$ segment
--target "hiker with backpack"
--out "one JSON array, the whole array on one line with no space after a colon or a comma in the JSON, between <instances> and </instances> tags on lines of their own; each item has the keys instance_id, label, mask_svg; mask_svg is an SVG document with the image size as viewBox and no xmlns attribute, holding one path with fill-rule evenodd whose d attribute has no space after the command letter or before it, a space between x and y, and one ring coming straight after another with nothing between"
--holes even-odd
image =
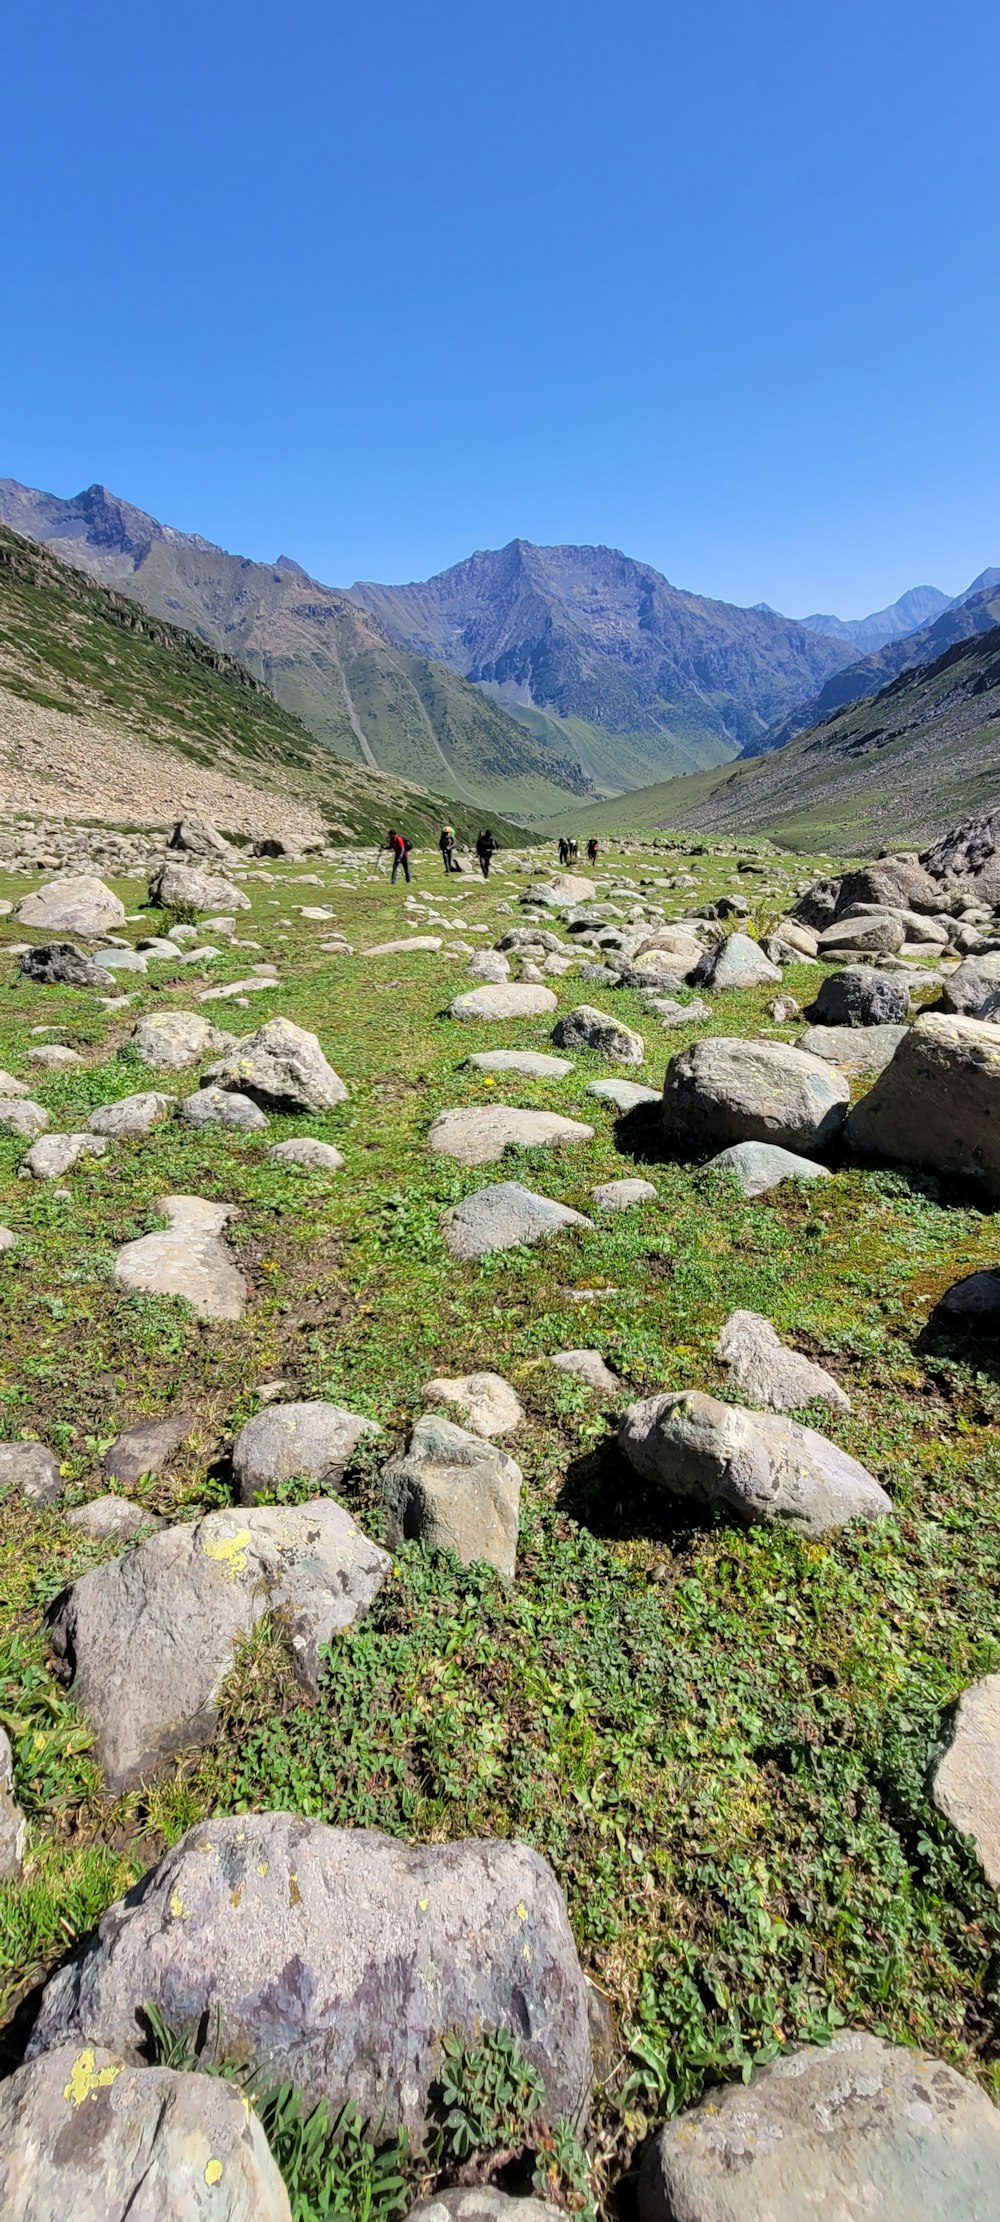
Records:
<instances>
[{"instance_id":1,"label":"hiker with backpack","mask_svg":"<svg viewBox=\"0 0 1000 2222\"><path fill-rule=\"evenodd\" d=\"M599 852L599 843L596 837L592 837L588 840L587 847L587 857L589 862L593 865L597 861Z\"/></svg>"},{"instance_id":2,"label":"hiker with backpack","mask_svg":"<svg viewBox=\"0 0 1000 2222\"><path fill-rule=\"evenodd\" d=\"M395 883L401 867L406 881L408 884L411 878L409 860L411 845L407 838L394 830L390 830L386 845L393 857L391 876L391 883Z\"/></svg>"},{"instance_id":3,"label":"hiker with backpack","mask_svg":"<svg viewBox=\"0 0 1000 2222\"><path fill-rule=\"evenodd\" d=\"M497 844L492 833L491 829L487 828L479 834L476 844L476 852L484 878L488 880L491 861L496 850Z\"/></svg>"},{"instance_id":4,"label":"hiker with backpack","mask_svg":"<svg viewBox=\"0 0 1000 2222\"><path fill-rule=\"evenodd\" d=\"M558 843L558 853L560 866L565 867L569 859L569 843L566 837L560 837Z\"/></svg>"},{"instance_id":5,"label":"hiker with backpack","mask_svg":"<svg viewBox=\"0 0 1000 2222\"><path fill-rule=\"evenodd\" d=\"M454 858L454 853L456 837L454 829L450 824L445 824L442 828L438 844L442 857L446 874L449 875L458 868Z\"/></svg>"}]
</instances>

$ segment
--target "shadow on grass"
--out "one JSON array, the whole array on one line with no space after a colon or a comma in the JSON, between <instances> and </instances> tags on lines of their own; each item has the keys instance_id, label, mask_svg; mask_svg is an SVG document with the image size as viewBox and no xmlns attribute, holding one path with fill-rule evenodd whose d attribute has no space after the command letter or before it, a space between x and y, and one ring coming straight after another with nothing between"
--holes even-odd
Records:
<instances>
[{"instance_id":1,"label":"shadow on grass","mask_svg":"<svg viewBox=\"0 0 1000 2222\"><path fill-rule=\"evenodd\" d=\"M686 1551L706 1528L716 1524L712 1513L699 1517L689 1504L642 1480L623 1456L613 1435L609 1435L599 1446L568 1464L558 1496L559 1509L599 1538L612 1542L642 1540L663 1546L672 1553Z\"/></svg>"}]
</instances>

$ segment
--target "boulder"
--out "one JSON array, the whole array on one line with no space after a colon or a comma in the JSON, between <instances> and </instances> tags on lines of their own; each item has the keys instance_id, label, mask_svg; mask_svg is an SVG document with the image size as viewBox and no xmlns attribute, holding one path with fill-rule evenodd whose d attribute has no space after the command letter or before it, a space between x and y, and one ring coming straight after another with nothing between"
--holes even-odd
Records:
<instances>
[{"instance_id":1,"label":"boulder","mask_svg":"<svg viewBox=\"0 0 1000 2222\"><path fill-rule=\"evenodd\" d=\"M603 1210L617 1212L625 1211L641 1203L657 1199L657 1191L654 1185L647 1180L639 1178L623 1178L596 1185L591 1191L591 1199Z\"/></svg>"},{"instance_id":2,"label":"boulder","mask_svg":"<svg viewBox=\"0 0 1000 2222\"><path fill-rule=\"evenodd\" d=\"M182 1409L165 1414L162 1418L140 1421L124 1431L109 1448L102 1459L105 1471L127 1488L135 1485L145 1476L159 1476L174 1453L190 1438L195 1426L194 1414L189 1410Z\"/></svg>"},{"instance_id":3,"label":"boulder","mask_svg":"<svg viewBox=\"0 0 1000 2222\"><path fill-rule=\"evenodd\" d=\"M607 1364L599 1351L592 1348L563 1350L552 1355L551 1362L558 1369L573 1375L594 1391L610 1398L618 1397L624 1388L621 1379Z\"/></svg>"},{"instance_id":4,"label":"boulder","mask_svg":"<svg viewBox=\"0 0 1000 2222\"><path fill-rule=\"evenodd\" d=\"M239 853L207 817L192 815L181 819L174 824L167 845L169 849L226 861L236 861Z\"/></svg>"},{"instance_id":5,"label":"boulder","mask_svg":"<svg viewBox=\"0 0 1000 2222\"><path fill-rule=\"evenodd\" d=\"M38 1068L54 1071L66 1070L83 1065L84 1061L80 1053L65 1045L55 1044L39 1044L27 1050L27 1061ZM15 1086L13 1093L20 1095L27 1095L27 1089L21 1086Z\"/></svg>"},{"instance_id":6,"label":"boulder","mask_svg":"<svg viewBox=\"0 0 1000 2222\"><path fill-rule=\"evenodd\" d=\"M863 2031L846 2030L824 2046L795 2048L744 2079L710 2091L700 2105L669 2120L648 2151L639 2183L639 2222L805 2222L806 2215L841 2222L993 2222L1000 2209L1000 2116L982 2089L910 2046L896 2047Z\"/></svg>"},{"instance_id":7,"label":"boulder","mask_svg":"<svg viewBox=\"0 0 1000 2222\"><path fill-rule=\"evenodd\" d=\"M27 1823L15 1799L12 1748L6 1732L0 1727L0 1881L15 1881L21 1873L27 1840ZM0 2146L0 2189L2 2189L2 2146Z\"/></svg>"},{"instance_id":8,"label":"boulder","mask_svg":"<svg viewBox=\"0 0 1000 2222\"><path fill-rule=\"evenodd\" d=\"M327 1110L347 1099L348 1089L326 1060L316 1035L284 1018L275 1017L230 1048L219 1062L206 1069L201 1086L212 1084L247 1096L266 1110L289 1113Z\"/></svg>"},{"instance_id":9,"label":"boulder","mask_svg":"<svg viewBox=\"0 0 1000 2222\"><path fill-rule=\"evenodd\" d=\"M620 1422L619 1439L626 1457L644 1479L710 1510L724 1508L748 1523L778 1524L811 1538L821 1537L857 1518L870 1520L890 1513L891 1501L873 1477L848 1454L816 1432L782 1416L734 1407L699 1391L657 1394L630 1406Z\"/></svg>"},{"instance_id":10,"label":"boulder","mask_svg":"<svg viewBox=\"0 0 1000 2222\"><path fill-rule=\"evenodd\" d=\"M819 880L804 891L797 901L791 914L791 921L808 929L816 936L833 922L842 882L838 879Z\"/></svg>"},{"instance_id":11,"label":"boulder","mask_svg":"<svg viewBox=\"0 0 1000 2222\"><path fill-rule=\"evenodd\" d=\"M164 1521L127 1497L106 1492L63 1514L66 1525L90 1541L98 1543L115 1542L124 1545L135 1542L143 1535L159 1529L164 1525Z\"/></svg>"},{"instance_id":12,"label":"boulder","mask_svg":"<svg viewBox=\"0 0 1000 2222\"><path fill-rule=\"evenodd\" d=\"M985 1269L963 1277L949 1287L940 1298L938 1309L949 1315L972 1322L993 1323L1000 1317L1000 1269Z\"/></svg>"},{"instance_id":13,"label":"boulder","mask_svg":"<svg viewBox=\"0 0 1000 2222\"><path fill-rule=\"evenodd\" d=\"M819 1399L846 1413L851 1409L849 1397L834 1376L802 1354L783 1344L772 1324L764 1316L738 1309L725 1322L717 1340L716 1353L726 1369L729 1387L738 1391L753 1406L782 1410L801 1408Z\"/></svg>"},{"instance_id":14,"label":"boulder","mask_svg":"<svg viewBox=\"0 0 1000 2222\"><path fill-rule=\"evenodd\" d=\"M597 883L585 876L566 872L555 872L546 882L533 882L523 893L521 901L526 904L538 904L546 908L560 908L593 900L597 894Z\"/></svg>"},{"instance_id":15,"label":"boulder","mask_svg":"<svg viewBox=\"0 0 1000 2222\"><path fill-rule=\"evenodd\" d=\"M0 1101L0 1130L4 1129L30 1141L43 1133L49 1125L49 1114L45 1108L30 1098L15 1101Z\"/></svg>"},{"instance_id":16,"label":"boulder","mask_svg":"<svg viewBox=\"0 0 1000 2222\"><path fill-rule=\"evenodd\" d=\"M561 1079L573 1070L573 1062L537 1052L506 1050L496 1050L473 1054L467 1061L471 1069L493 1073L508 1072L525 1077L543 1079Z\"/></svg>"},{"instance_id":17,"label":"boulder","mask_svg":"<svg viewBox=\"0 0 1000 2222\"><path fill-rule=\"evenodd\" d=\"M852 1108L847 1131L849 1144L859 1155L895 1161L974 1181L993 1195L1000 1194L1000 1027L965 1017L923 1012L907 1030L893 1058L866 1095Z\"/></svg>"},{"instance_id":18,"label":"boulder","mask_svg":"<svg viewBox=\"0 0 1000 2222\"><path fill-rule=\"evenodd\" d=\"M100 968L109 972L125 971L145 974L148 970L147 958L141 953L129 948L113 948L103 947L100 952Z\"/></svg>"},{"instance_id":19,"label":"boulder","mask_svg":"<svg viewBox=\"0 0 1000 2222\"><path fill-rule=\"evenodd\" d=\"M702 955L692 975L692 984L716 990L739 989L781 982L780 968L771 962L757 941L739 932L734 932Z\"/></svg>"},{"instance_id":20,"label":"boulder","mask_svg":"<svg viewBox=\"0 0 1000 2222\"><path fill-rule=\"evenodd\" d=\"M197 1062L222 1045L222 1038L209 1020L199 1013L175 1011L145 1013L133 1029L131 1045L139 1059L148 1066L165 1070L181 1070Z\"/></svg>"},{"instance_id":21,"label":"boulder","mask_svg":"<svg viewBox=\"0 0 1000 2222\"><path fill-rule=\"evenodd\" d=\"M128 2064L114 2050L77 2042L60 2046L20 2068L0 2089L0 2207L6 2222L292 2222L288 2194L255 2114L236 2085L219 2076Z\"/></svg>"},{"instance_id":22,"label":"boulder","mask_svg":"<svg viewBox=\"0 0 1000 2222\"><path fill-rule=\"evenodd\" d=\"M885 912L878 915L840 919L823 930L819 938L819 953L821 957L834 957L841 953L856 952L894 954L900 950L906 938L902 920L892 912Z\"/></svg>"},{"instance_id":23,"label":"boulder","mask_svg":"<svg viewBox=\"0 0 1000 2222\"><path fill-rule=\"evenodd\" d=\"M269 1147L266 1153L268 1159L281 1163L289 1163L312 1170L330 1172L341 1169L344 1163L342 1153L332 1145L317 1138L304 1136L290 1138Z\"/></svg>"},{"instance_id":24,"label":"boulder","mask_svg":"<svg viewBox=\"0 0 1000 2222\"><path fill-rule=\"evenodd\" d=\"M483 1106L468 1106L441 1112L428 1131L428 1144L433 1153L447 1155L462 1164L473 1166L498 1160L509 1146L527 1149L554 1148L593 1140L594 1129L586 1124L546 1111L518 1108L497 1103Z\"/></svg>"},{"instance_id":25,"label":"boulder","mask_svg":"<svg viewBox=\"0 0 1000 2222\"><path fill-rule=\"evenodd\" d=\"M691 927L680 925L663 926L641 939L632 957L632 964L637 971L644 970L644 959L655 955L670 960L670 968L684 978L699 965L705 953L703 942Z\"/></svg>"},{"instance_id":26,"label":"boulder","mask_svg":"<svg viewBox=\"0 0 1000 2222\"><path fill-rule=\"evenodd\" d=\"M0 1069L0 1101L11 1101L27 1098L29 1094L29 1090L26 1084L18 1080L8 1072ZM567 1065L566 1070L570 1069Z\"/></svg>"},{"instance_id":27,"label":"boulder","mask_svg":"<svg viewBox=\"0 0 1000 2222\"><path fill-rule=\"evenodd\" d=\"M416 952L434 953L442 948L442 937L433 935L405 937L370 946L363 953L366 957L391 956Z\"/></svg>"},{"instance_id":28,"label":"boulder","mask_svg":"<svg viewBox=\"0 0 1000 2222\"><path fill-rule=\"evenodd\" d=\"M911 1007L908 986L892 974L870 966L855 966L826 976L820 984L812 1008L812 1016L818 1024L841 1027L866 1027L899 1024L907 1019Z\"/></svg>"},{"instance_id":29,"label":"boulder","mask_svg":"<svg viewBox=\"0 0 1000 2222\"><path fill-rule=\"evenodd\" d=\"M388 1572L390 1561L356 1526L343 1506L328 1497L302 1506L232 1508L162 1530L120 1557L103 1563L72 1584L49 1609L51 1645L58 1669L94 1729L97 1755L112 1794L153 1776L176 1752L204 1745L214 1733L219 1695L237 1651L266 1612L280 1615L289 1633L297 1678L314 1695L318 1687L323 1646L368 1606Z\"/></svg>"},{"instance_id":30,"label":"boulder","mask_svg":"<svg viewBox=\"0 0 1000 2222\"><path fill-rule=\"evenodd\" d=\"M704 1171L734 1178L747 1199L756 1198L788 1179L827 1179L831 1177L827 1168L811 1160L774 1145L756 1142L746 1142L729 1147L710 1160Z\"/></svg>"},{"instance_id":31,"label":"boulder","mask_svg":"<svg viewBox=\"0 0 1000 2222\"><path fill-rule=\"evenodd\" d=\"M837 906L838 919L851 905L861 903L886 909L937 911L941 905L941 890L917 855L901 855L882 858L870 865L845 874L840 883Z\"/></svg>"},{"instance_id":32,"label":"boulder","mask_svg":"<svg viewBox=\"0 0 1000 2222\"><path fill-rule=\"evenodd\" d=\"M0 1224L0 1254L8 1251L17 1246L18 1239L12 1230Z\"/></svg>"},{"instance_id":33,"label":"boulder","mask_svg":"<svg viewBox=\"0 0 1000 2222\"><path fill-rule=\"evenodd\" d=\"M972 1840L978 1860L992 1889L1000 1891L1000 1673L993 1673L963 1691L951 1720L947 1744L933 1772L932 1793L935 1805L960 1832Z\"/></svg>"},{"instance_id":34,"label":"boulder","mask_svg":"<svg viewBox=\"0 0 1000 2222\"><path fill-rule=\"evenodd\" d=\"M189 906L200 911L232 911L251 908L250 898L223 876L208 873L168 860L156 873L150 883L148 897L151 906L167 909Z\"/></svg>"},{"instance_id":35,"label":"boulder","mask_svg":"<svg viewBox=\"0 0 1000 2222\"><path fill-rule=\"evenodd\" d=\"M409 2210L406 2222L560 2222L566 2211L530 2197L510 2195L493 2185L485 2184L471 2187L455 2187L430 2194Z\"/></svg>"},{"instance_id":36,"label":"boulder","mask_svg":"<svg viewBox=\"0 0 1000 2222\"><path fill-rule=\"evenodd\" d=\"M434 1549L452 1551L464 1565L484 1560L509 1579L515 1572L522 1470L504 1450L435 1413L427 1413L415 1424L407 1451L391 1460L382 1471L382 1486L390 1520L390 1540L394 1546L415 1539Z\"/></svg>"},{"instance_id":37,"label":"boulder","mask_svg":"<svg viewBox=\"0 0 1000 2222\"><path fill-rule=\"evenodd\" d=\"M94 958L89 957L69 942L61 941L38 946L24 951L20 958L20 972L35 983L45 985L64 985L107 993L113 992L115 987L113 973Z\"/></svg>"},{"instance_id":38,"label":"boulder","mask_svg":"<svg viewBox=\"0 0 1000 2222\"><path fill-rule=\"evenodd\" d=\"M789 951L792 960L815 959L818 948L818 938L816 932L792 917L781 921L772 938L784 944Z\"/></svg>"},{"instance_id":39,"label":"boulder","mask_svg":"<svg viewBox=\"0 0 1000 2222\"><path fill-rule=\"evenodd\" d=\"M253 1504L259 1496L299 1476L323 1485L339 1484L361 1440L381 1434L376 1423L330 1402L318 1400L269 1405L246 1422L235 1438L232 1457L233 1474L240 1503Z\"/></svg>"},{"instance_id":40,"label":"boulder","mask_svg":"<svg viewBox=\"0 0 1000 2222\"><path fill-rule=\"evenodd\" d=\"M111 1103L100 1106L89 1115L88 1126L93 1133L112 1138L143 1137L167 1117L170 1109L170 1099L156 1091L146 1091L121 1098Z\"/></svg>"},{"instance_id":41,"label":"boulder","mask_svg":"<svg viewBox=\"0 0 1000 2222\"><path fill-rule=\"evenodd\" d=\"M484 986L459 995L450 1005L450 1015L461 1022L476 1023L537 1017L556 1009L557 1000L553 991L543 986L513 982Z\"/></svg>"},{"instance_id":42,"label":"boulder","mask_svg":"<svg viewBox=\"0 0 1000 2222\"><path fill-rule=\"evenodd\" d=\"M136 2011L152 2000L172 2027L219 2021L231 2058L254 2061L267 2082L294 2081L310 2104L324 2096L334 2114L350 2098L367 2121L383 2119L388 2135L401 2123L420 2138L445 2034L456 2030L471 2044L497 2029L513 2034L543 2079L549 2113L576 2118L587 2102L591 2072L587 1993L560 1890L544 1859L520 1843L470 1840L415 1847L370 1830L332 1829L318 1820L267 1812L199 1821L134 1889L106 1912L94 1936L47 1983L30 2041L33 2055L69 2040L120 2046L134 2059L141 2040Z\"/></svg>"},{"instance_id":43,"label":"boulder","mask_svg":"<svg viewBox=\"0 0 1000 2222\"><path fill-rule=\"evenodd\" d=\"M190 1125L201 1128L217 1125L244 1132L266 1131L270 1123L267 1114L248 1096L213 1085L206 1085L181 1101L179 1107L181 1114Z\"/></svg>"},{"instance_id":44,"label":"boulder","mask_svg":"<svg viewBox=\"0 0 1000 2222\"><path fill-rule=\"evenodd\" d=\"M587 1093L612 1103L621 1115L625 1116L642 1107L661 1103L660 1091L642 1085L612 1078L597 1080L588 1084Z\"/></svg>"},{"instance_id":45,"label":"boulder","mask_svg":"<svg viewBox=\"0 0 1000 2222\"><path fill-rule=\"evenodd\" d=\"M945 980L942 986L940 1000L945 1009L974 1018L990 1014L990 1007L1000 991L1000 951L986 951L967 958Z\"/></svg>"},{"instance_id":46,"label":"boulder","mask_svg":"<svg viewBox=\"0 0 1000 2222\"><path fill-rule=\"evenodd\" d=\"M960 892L966 901L994 908L1000 905L1000 812L999 808L978 818L967 820L949 831L921 855L920 861L934 885L935 902L940 902L942 881L949 888Z\"/></svg>"},{"instance_id":47,"label":"boulder","mask_svg":"<svg viewBox=\"0 0 1000 2222\"><path fill-rule=\"evenodd\" d=\"M792 1023L801 1016L801 1008L796 998L789 995L783 995L773 999L767 1007L767 1015L775 1025L786 1025Z\"/></svg>"},{"instance_id":48,"label":"boulder","mask_svg":"<svg viewBox=\"0 0 1000 2222\"><path fill-rule=\"evenodd\" d=\"M589 1050L620 1063L640 1066L644 1060L645 1050L642 1035L595 1007L584 1004L565 1014L558 1020L551 1037L554 1044L561 1048Z\"/></svg>"},{"instance_id":49,"label":"boulder","mask_svg":"<svg viewBox=\"0 0 1000 2222\"><path fill-rule=\"evenodd\" d=\"M525 950L530 951L542 950L548 953L559 954L563 947L560 937L546 929L537 926L509 928L498 941L497 947L501 952Z\"/></svg>"},{"instance_id":50,"label":"boulder","mask_svg":"<svg viewBox=\"0 0 1000 2222\"><path fill-rule=\"evenodd\" d=\"M28 1175L37 1180L51 1180L63 1177L85 1157L100 1157L107 1153L108 1142L94 1133L45 1134L35 1141L26 1153L19 1168L21 1176Z\"/></svg>"},{"instance_id":51,"label":"boulder","mask_svg":"<svg viewBox=\"0 0 1000 2222\"><path fill-rule=\"evenodd\" d=\"M113 1274L118 1286L130 1292L185 1297L200 1318L208 1320L237 1320L244 1314L247 1292L246 1282L224 1238L223 1229L235 1212L235 1206L190 1196L171 1195L158 1198L156 1209L170 1220L168 1228L127 1243L118 1251Z\"/></svg>"},{"instance_id":52,"label":"boulder","mask_svg":"<svg viewBox=\"0 0 1000 2222\"><path fill-rule=\"evenodd\" d=\"M524 1424L525 1412L513 1387L502 1377L490 1371L479 1371L460 1377L435 1377L424 1386L423 1397L428 1403L454 1405L461 1414L463 1426L473 1435L487 1439L516 1432Z\"/></svg>"},{"instance_id":53,"label":"boulder","mask_svg":"<svg viewBox=\"0 0 1000 2222\"><path fill-rule=\"evenodd\" d=\"M808 1027L796 1045L806 1053L821 1057L849 1077L880 1072L892 1059L907 1030L905 1025L822 1025Z\"/></svg>"},{"instance_id":54,"label":"boulder","mask_svg":"<svg viewBox=\"0 0 1000 2222\"><path fill-rule=\"evenodd\" d=\"M62 1479L58 1462L51 1450L34 1440L0 1444L0 1502L11 1490L30 1502L46 1504L56 1501L62 1494Z\"/></svg>"},{"instance_id":55,"label":"boulder","mask_svg":"<svg viewBox=\"0 0 1000 2222\"><path fill-rule=\"evenodd\" d=\"M698 1155L744 1141L772 1142L795 1152L826 1148L836 1138L845 1120L850 1097L847 1080L828 1063L783 1042L745 1040L740 1037L712 1037L689 1045L669 1062L664 1085L663 1118L667 1138L674 1147Z\"/></svg>"},{"instance_id":56,"label":"boulder","mask_svg":"<svg viewBox=\"0 0 1000 2222\"><path fill-rule=\"evenodd\" d=\"M508 959L499 951L492 949L482 949L474 954L468 965L468 975L481 984L501 984L510 978L510 965Z\"/></svg>"},{"instance_id":57,"label":"boulder","mask_svg":"<svg viewBox=\"0 0 1000 2222\"><path fill-rule=\"evenodd\" d=\"M452 1255L463 1261L547 1239L569 1227L592 1228L592 1222L580 1213L531 1191L515 1181L506 1181L475 1192L442 1214L442 1227L445 1243Z\"/></svg>"},{"instance_id":58,"label":"boulder","mask_svg":"<svg viewBox=\"0 0 1000 2222\"><path fill-rule=\"evenodd\" d=\"M13 923L38 930L98 937L123 925L126 918L125 906L99 878L86 874L70 874L52 880L21 900L13 914Z\"/></svg>"}]
</instances>

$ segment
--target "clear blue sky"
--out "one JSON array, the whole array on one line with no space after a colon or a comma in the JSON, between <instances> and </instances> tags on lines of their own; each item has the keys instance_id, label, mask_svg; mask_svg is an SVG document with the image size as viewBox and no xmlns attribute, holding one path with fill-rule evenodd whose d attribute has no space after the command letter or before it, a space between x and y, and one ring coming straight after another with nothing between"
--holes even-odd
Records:
<instances>
[{"instance_id":1,"label":"clear blue sky","mask_svg":"<svg viewBox=\"0 0 1000 2222\"><path fill-rule=\"evenodd\" d=\"M999 12L954 15L923 0L529 0L308 0L266 9L258 0L48 1L9 12L3 35L5 161L0 471L66 495L98 478L167 521L263 559L287 551L329 583L416 578L508 538L608 542L653 562L678 584L734 600L857 615L928 579L952 592L1000 555Z\"/></svg>"}]
</instances>

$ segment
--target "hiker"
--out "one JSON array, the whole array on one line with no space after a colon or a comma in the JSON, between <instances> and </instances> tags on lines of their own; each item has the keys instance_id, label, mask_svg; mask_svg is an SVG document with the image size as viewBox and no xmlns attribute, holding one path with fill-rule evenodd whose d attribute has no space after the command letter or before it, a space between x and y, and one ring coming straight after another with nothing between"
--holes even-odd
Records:
<instances>
[{"instance_id":1,"label":"hiker","mask_svg":"<svg viewBox=\"0 0 1000 2222\"><path fill-rule=\"evenodd\" d=\"M569 863L575 863L578 858L578 844L575 838L571 838L567 843L568 859Z\"/></svg>"},{"instance_id":2,"label":"hiker","mask_svg":"<svg viewBox=\"0 0 1000 2222\"><path fill-rule=\"evenodd\" d=\"M386 845L393 857L391 883L395 883L400 868L402 868L406 882L410 882L409 856L411 848L410 842L402 835L394 830L390 830Z\"/></svg>"},{"instance_id":3,"label":"hiker","mask_svg":"<svg viewBox=\"0 0 1000 2222\"><path fill-rule=\"evenodd\" d=\"M454 829L450 824L444 824L442 828L438 844L442 857L446 874L449 875L457 868L454 862L454 852L456 836Z\"/></svg>"},{"instance_id":4,"label":"hiker","mask_svg":"<svg viewBox=\"0 0 1000 2222\"><path fill-rule=\"evenodd\" d=\"M476 852L484 878L488 880L491 861L496 849L497 845L491 830L487 828L479 834L476 844Z\"/></svg>"},{"instance_id":5,"label":"hiker","mask_svg":"<svg viewBox=\"0 0 1000 2222\"><path fill-rule=\"evenodd\" d=\"M588 840L587 847L587 854L588 860L592 865L596 863L599 853L599 843L596 837L592 837Z\"/></svg>"},{"instance_id":6,"label":"hiker","mask_svg":"<svg viewBox=\"0 0 1000 2222\"><path fill-rule=\"evenodd\" d=\"M558 848L559 862L562 867L565 867L569 859L569 841L564 837L559 837Z\"/></svg>"}]
</instances>

